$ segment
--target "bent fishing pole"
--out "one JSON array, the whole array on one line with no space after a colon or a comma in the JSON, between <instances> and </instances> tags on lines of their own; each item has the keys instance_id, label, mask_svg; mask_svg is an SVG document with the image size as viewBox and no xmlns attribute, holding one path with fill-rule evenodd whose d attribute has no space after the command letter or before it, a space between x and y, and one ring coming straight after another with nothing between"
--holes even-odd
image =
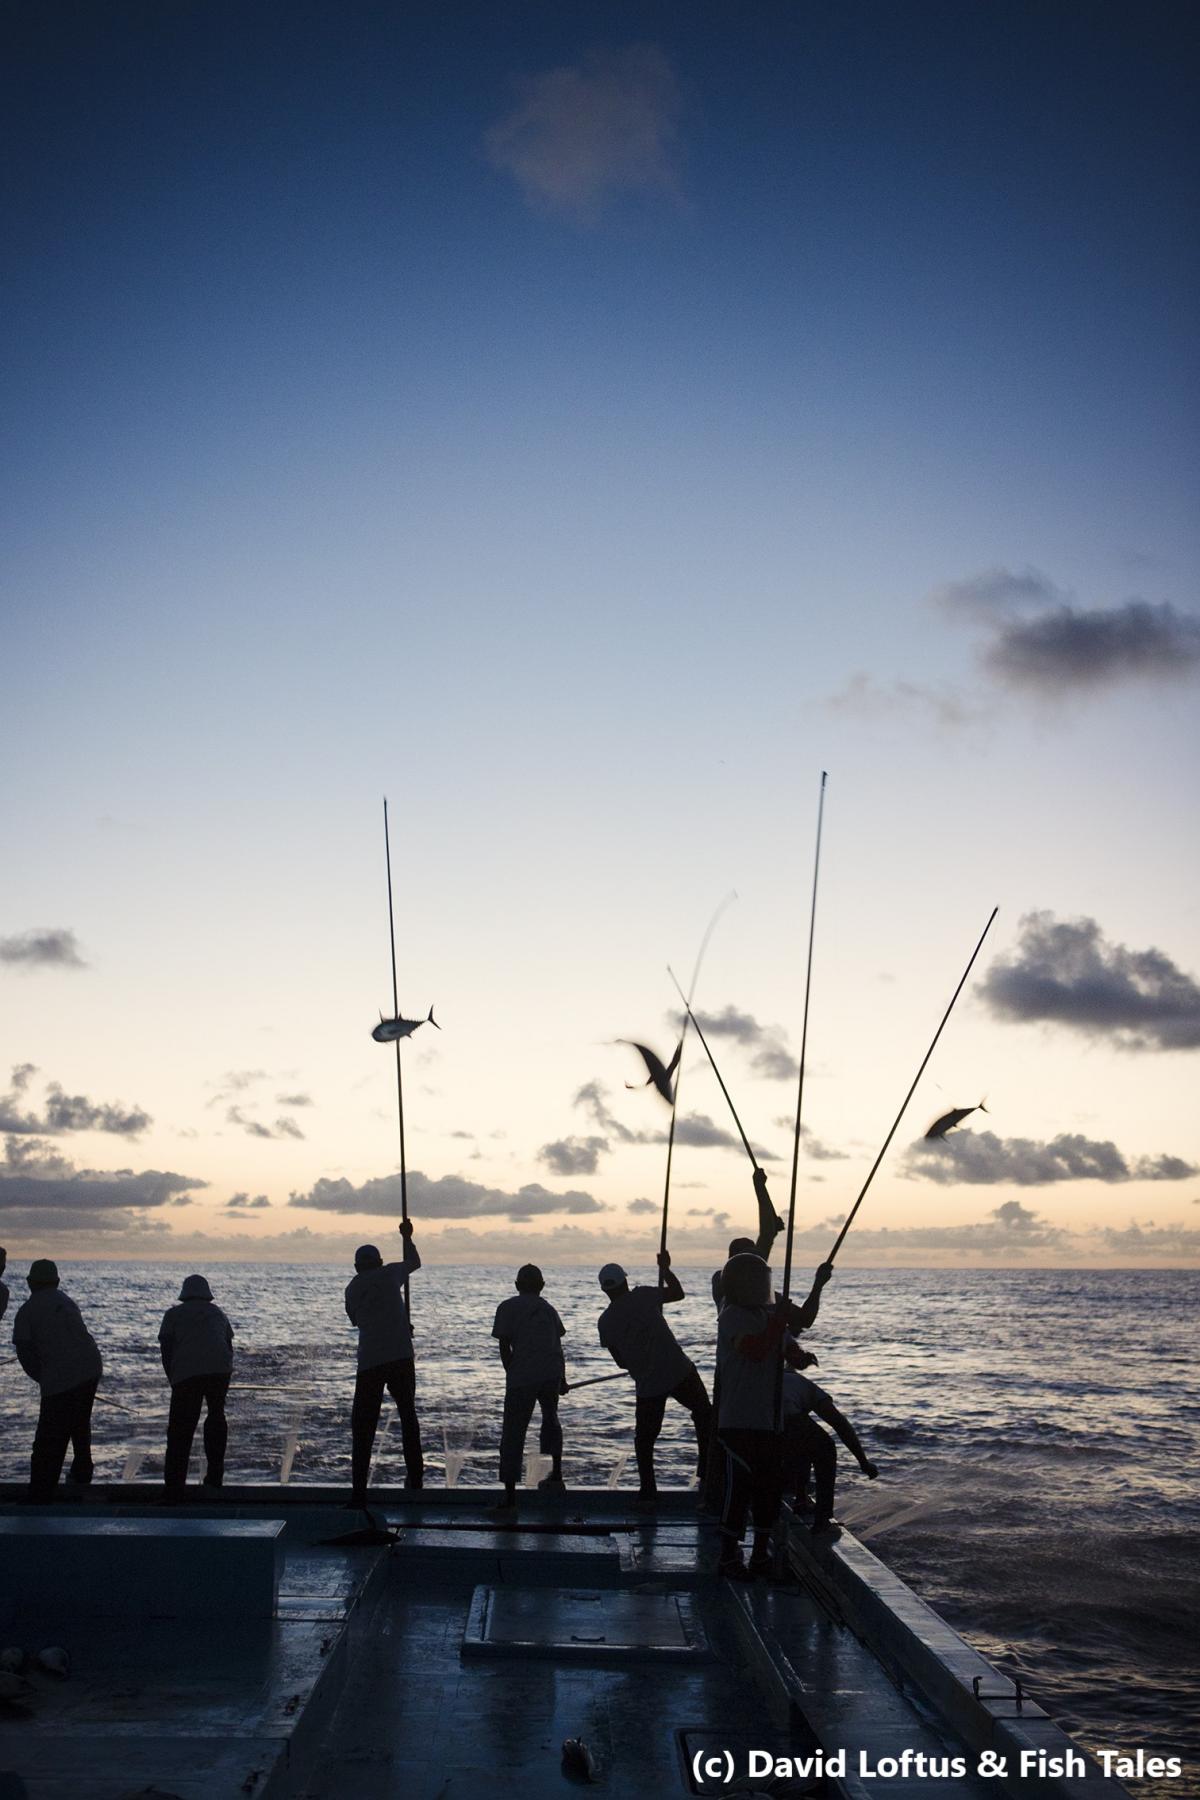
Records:
<instances>
[{"instance_id":1,"label":"bent fishing pole","mask_svg":"<svg viewBox=\"0 0 1200 1800\"><path fill-rule=\"evenodd\" d=\"M954 1006L964 986L984 941L999 910L997 905L993 909L918 1070L889 1132L845 1221L826 1260L832 1263L847 1233L889 1146Z\"/></svg>"},{"instance_id":2,"label":"bent fishing pole","mask_svg":"<svg viewBox=\"0 0 1200 1800\"><path fill-rule=\"evenodd\" d=\"M802 1111L816 913L824 800L828 773L822 770L820 782L806 973L793 1151L785 1248L783 1295L785 1299L789 1297L793 1246L799 1151L802 1127ZM777 1400L776 1417L778 1422L779 1405ZM780 1364L780 1382L782 1375L782 1358Z\"/></svg>"},{"instance_id":3,"label":"bent fishing pole","mask_svg":"<svg viewBox=\"0 0 1200 1800\"><path fill-rule=\"evenodd\" d=\"M671 1170L677 1113L678 1092L682 1073L682 1052L687 1029L686 1017L681 1032L668 1137L667 1155L660 1237L660 1256L666 1254ZM719 903L712 916L701 941L692 975L690 997L694 998L700 970L707 947L719 918L736 897L736 890L731 890ZM665 1284L665 1269L659 1264L658 1283L660 1290ZM690 1017L690 998L686 1003Z\"/></svg>"},{"instance_id":4,"label":"bent fishing pole","mask_svg":"<svg viewBox=\"0 0 1200 1800\"><path fill-rule=\"evenodd\" d=\"M393 895L387 797L383 798L385 837L385 852L387 879L389 930L393 995L393 1018L400 1019L398 991L393 904ZM395 1041L395 1056L400 1159L401 1208L402 1222L408 1224L405 1135L400 1040L398 1036ZM410 1282L406 1271L403 1285L406 1316L411 1327ZM405 1255L408 1248L408 1240L405 1236Z\"/></svg>"}]
</instances>

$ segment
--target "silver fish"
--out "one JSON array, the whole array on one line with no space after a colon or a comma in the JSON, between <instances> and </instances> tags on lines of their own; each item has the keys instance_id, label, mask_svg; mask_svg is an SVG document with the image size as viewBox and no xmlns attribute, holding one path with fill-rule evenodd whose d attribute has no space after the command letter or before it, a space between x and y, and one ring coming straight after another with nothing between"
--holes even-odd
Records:
<instances>
[{"instance_id":1,"label":"silver fish","mask_svg":"<svg viewBox=\"0 0 1200 1800\"><path fill-rule=\"evenodd\" d=\"M432 1005L425 1019L411 1020L400 1017L386 1020L381 1016L379 1025L374 1028L371 1035L375 1041L382 1043L396 1042L409 1036L424 1023L430 1023L440 1030L439 1026L433 1015Z\"/></svg>"}]
</instances>

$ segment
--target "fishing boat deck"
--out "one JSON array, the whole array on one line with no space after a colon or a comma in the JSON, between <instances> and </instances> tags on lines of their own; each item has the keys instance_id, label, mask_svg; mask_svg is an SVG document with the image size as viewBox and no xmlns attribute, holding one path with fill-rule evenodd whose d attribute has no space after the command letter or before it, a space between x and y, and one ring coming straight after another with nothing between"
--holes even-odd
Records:
<instances>
[{"instance_id":1,"label":"fishing boat deck","mask_svg":"<svg viewBox=\"0 0 1200 1800\"><path fill-rule=\"evenodd\" d=\"M1027 1785L907 1774L883 1781L861 1778L858 1757L966 1755L1021 1733L1048 1747L1069 1740L993 1671L853 1538L814 1549L802 1527L792 1527L789 1556L799 1577L787 1588L734 1585L715 1576L716 1535L688 1494L665 1494L655 1519L634 1515L620 1492L572 1492L556 1503L530 1495L515 1526L487 1519L488 1491L382 1496L375 1516L391 1543L330 1544L364 1522L311 1490L231 1490L223 1506L180 1509L210 1534L225 1521L278 1519L284 1523L277 1614L259 1620L75 1618L56 1594L53 1607L0 1604L4 1643L63 1642L75 1665L67 1681L36 1675L33 1717L0 1722L0 1800L10 1800L3 1770L20 1772L13 1800L117 1800L151 1786L180 1800L394 1800L448 1800L486 1792L492 1800L534 1800L571 1791L561 1760L564 1739L583 1738L595 1759L597 1782L613 1795L759 1793L939 1800L1030 1793L1110 1800L1122 1790L1091 1769L1084 1780ZM792 1758L849 1751L846 1775L747 1778L749 1749ZM121 1488L69 1510L80 1521L162 1519L148 1499ZM735 1779L693 1779L695 1757L733 1757Z\"/></svg>"}]
</instances>

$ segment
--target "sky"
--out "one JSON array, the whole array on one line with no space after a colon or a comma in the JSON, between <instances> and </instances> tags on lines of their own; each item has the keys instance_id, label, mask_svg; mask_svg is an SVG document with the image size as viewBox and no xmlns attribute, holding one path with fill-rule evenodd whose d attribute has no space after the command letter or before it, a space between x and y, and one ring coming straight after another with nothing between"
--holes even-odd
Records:
<instances>
[{"instance_id":1,"label":"sky","mask_svg":"<svg viewBox=\"0 0 1200 1800\"><path fill-rule=\"evenodd\" d=\"M426 1261L652 1264L671 1116L627 1039L671 1055L681 982L723 897L694 998L708 1040L781 1211L789 1196L820 776L826 787L796 1197L796 1254L819 1261L865 1181L993 906L1000 911L840 1254L861 1265L1195 1265L1200 1259L1197 469L1194 45L1174 4L727 6L144 3L88 8L47 3L10 20L4 80L6 263L0 576L6 733L0 933L0 1234L12 1257L333 1260L392 1233L400 1207L394 1053L369 1035L392 1002L381 799L389 797L400 1010L426 1022L402 1046L409 1201ZM750 1162L695 1036L681 1057L669 1241L679 1263L712 1264L753 1220ZM921 1135L939 1113L983 1103L939 1144Z\"/></svg>"}]
</instances>

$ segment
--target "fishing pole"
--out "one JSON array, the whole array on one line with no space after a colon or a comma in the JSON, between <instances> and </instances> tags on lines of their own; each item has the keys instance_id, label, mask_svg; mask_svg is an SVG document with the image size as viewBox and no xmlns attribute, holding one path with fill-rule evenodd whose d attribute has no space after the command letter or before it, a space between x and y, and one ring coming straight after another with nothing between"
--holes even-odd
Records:
<instances>
[{"instance_id":1,"label":"fishing pole","mask_svg":"<svg viewBox=\"0 0 1200 1800\"><path fill-rule=\"evenodd\" d=\"M827 1259L831 1264L845 1237L908 1105L961 991L998 911L998 907L994 907L953 995L894 1122L851 1210L840 1231Z\"/></svg>"},{"instance_id":2,"label":"fishing pole","mask_svg":"<svg viewBox=\"0 0 1200 1800\"><path fill-rule=\"evenodd\" d=\"M383 800L390 946L393 993L393 1017L398 1019L400 1015L398 992L390 850L390 834L388 820L388 803L385 795ZM398 1037L395 1042L396 1075L400 1156L401 1210L403 1223L408 1224L405 1137L400 1042ZM411 1326L410 1282L406 1271L403 1285L404 1291L405 1312Z\"/></svg>"},{"instance_id":3,"label":"fishing pole","mask_svg":"<svg viewBox=\"0 0 1200 1800\"><path fill-rule=\"evenodd\" d=\"M691 1008L670 965L667 965L667 971L685 1007L687 1016L695 1030L706 1053L722 1092L729 1106L732 1116L745 1148L755 1170L759 1169L759 1164L739 1118L728 1090L722 1078L714 1056L704 1036L702 1029Z\"/></svg>"},{"instance_id":4,"label":"fishing pole","mask_svg":"<svg viewBox=\"0 0 1200 1800\"><path fill-rule=\"evenodd\" d=\"M678 1064L673 1092L671 1116L669 1129L663 1204L660 1237L660 1256L666 1254L671 1169L676 1125L678 1093L682 1072L682 1052L687 1029L687 1018L685 1017L681 1033ZM731 890L717 906L704 933L698 952L690 986L690 997L686 1003L690 1014L690 1001L694 997L702 961L713 931L720 917L732 900L736 899L736 890ZM665 1284L665 1269L660 1262L658 1283L660 1290Z\"/></svg>"},{"instance_id":5,"label":"fishing pole","mask_svg":"<svg viewBox=\"0 0 1200 1800\"><path fill-rule=\"evenodd\" d=\"M622 1378L629 1375L629 1370L619 1370L611 1374L607 1374L568 1384L568 1392L572 1392L585 1387Z\"/></svg>"}]
</instances>

